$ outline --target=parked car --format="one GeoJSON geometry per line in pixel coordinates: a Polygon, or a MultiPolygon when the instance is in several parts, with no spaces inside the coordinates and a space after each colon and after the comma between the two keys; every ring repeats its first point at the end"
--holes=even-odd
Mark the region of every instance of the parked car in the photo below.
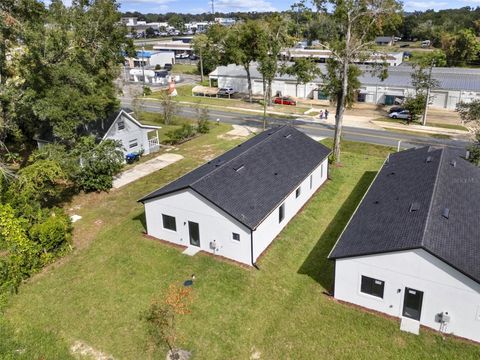
{"type": "Polygon", "coordinates": [[[195,54],[190,54],[189,59],[192,60],[197,60],[198,58],[199,57],[195,54]]]}
{"type": "Polygon", "coordinates": [[[396,112],[400,112],[406,109],[403,108],[405,107],[399,106],[393,106],[389,109],[388,113],[390,114],[396,112]]]}
{"type": "Polygon", "coordinates": [[[291,105],[296,106],[296,101],[290,97],[284,96],[282,97],[277,97],[274,99],[274,103],[276,104],[287,105],[291,105]]]}
{"type": "Polygon", "coordinates": [[[168,71],[171,71],[173,67],[173,65],[169,63],[165,63],[167,64],[164,64],[164,69],[168,71]]]}
{"type": "Polygon", "coordinates": [[[222,96],[230,96],[234,94],[235,93],[234,89],[230,87],[231,88],[220,88],[217,94],[217,95],[222,96]]]}
{"type": "Polygon", "coordinates": [[[403,119],[407,120],[410,119],[411,116],[408,110],[404,110],[397,112],[393,112],[389,114],[389,117],[395,119],[403,119]]]}

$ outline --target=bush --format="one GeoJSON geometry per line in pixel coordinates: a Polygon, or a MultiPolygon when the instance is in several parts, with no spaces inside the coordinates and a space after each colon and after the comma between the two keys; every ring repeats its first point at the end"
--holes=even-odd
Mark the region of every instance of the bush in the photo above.
{"type": "Polygon", "coordinates": [[[150,87],[146,86],[144,86],[143,89],[143,94],[146,96],[148,96],[152,94],[152,91],[150,87]]]}
{"type": "MultiPolygon", "coordinates": [[[[71,236],[71,222],[67,215],[61,209],[54,209],[45,220],[32,226],[29,232],[30,238],[41,246],[43,253],[44,254],[50,253],[52,259],[55,254],[69,244],[71,236]]],[[[48,263],[51,259],[45,259],[44,263],[48,263]]]]}
{"type": "Polygon", "coordinates": [[[84,137],[74,150],[74,154],[79,158],[79,170],[75,177],[75,182],[79,188],[85,191],[106,191],[112,188],[113,181],[113,176],[117,174],[122,168],[124,164],[124,155],[121,149],[121,143],[117,141],[106,140],[97,145],[93,137],[84,137]]]}
{"type": "Polygon", "coordinates": [[[185,123],[179,128],[170,131],[166,133],[166,137],[168,138],[167,142],[171,144],[177,144],[194,136],[195,135],[195,131],[194,127],[190,124],[189,123],[185,123]]]}
{"type": "Polygon", "coordinates": [[[197,125],[197,132],[202,134],[207,133],[210,131],[210,125],[208,113],[208,109],[206,108],[198,108],[197,111],[198,116],[197,125]]]}

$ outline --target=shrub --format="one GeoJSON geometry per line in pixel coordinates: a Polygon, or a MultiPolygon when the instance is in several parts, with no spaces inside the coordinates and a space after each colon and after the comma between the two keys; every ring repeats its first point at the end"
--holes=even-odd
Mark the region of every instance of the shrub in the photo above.
{"type": "Polygon", "coordinates": [[[152,94],[152,91],[150,87],[146,86],[144,86],[143,89],[143,94],[146,96],[148,96],[152,94]]]}
{"type": "Polygon", "coordinates": [[[69,244],[71,236],[71,222],[67,215],[61,209],[54,209],[45,220],[32,226],[29,232],[31,240],[39,244],[44,254],[51,254],[50,259],[45,259],[44,263],[48,263],[51,259],[55,257],[55,253],[59,252],[69,244]]]}
{"type": "Polygon", "coordinates": [[[167,138],[168,138],[167,142],[171,144],[177,144],[194,136],[195,135],[195,131],[194,127],[190,124],[189,123],[185,123],[179,128],[170,131],[166,133],[167,138]]]}

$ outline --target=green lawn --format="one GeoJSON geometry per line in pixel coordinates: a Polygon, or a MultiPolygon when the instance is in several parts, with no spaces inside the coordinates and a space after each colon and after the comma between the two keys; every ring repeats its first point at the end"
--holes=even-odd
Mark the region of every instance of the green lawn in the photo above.
{"type": "MultiPolygon", "coordinates": [[[[429,126],[448,129],[453,129],[458,130],[467,131],[469,130],[465,127],[461,125],[453,124],[447,124],[443,123],[429,122],[427,120],[427,126],[429,126]]],[[[395,119],[387,117],[382,117],[374,119],[374,121],[378,121],[394,123],[399,124],[407,125],[407,124],[406,120],[400,119],[395,119]]],[[[415,125],[421,125],[421,121],[417,121],[412,124],[415,125]]]]}
{"type": "MultiPolygon", "coordinates": [[[[141,196],[174,179],[204,162],[207,158],[231,148],[241,142],[217,138],[231,127],[228,125],[213,126],[212,132],[181,145],[178,151],[185,159],[110,194],[92,194],[77,198],[74,203],[83,207],[78,213],[84,218],[75,225],[75,241],[77,249],[65,259],[22,286],[7,307],[4,320],[0,320],[0,353],[2,359],[68,359],[68,346],[78,339],[97,349],[112,355],[117,359],[150,359],[144,328],[139,318],[153,297],[160,297],[170,283],[180,284],[193,273],[197,274],[192,312],[180,321],[181,347],[192,351],[195,359],[249,359],[252,353],[258,351],[264,359],[479,359],[480,348],[457,340],[443,339],[433,332],[422,330],[420,337],[400,332],[398,321],[365,312],[348,305],[338,303],[323,293],[332,285],[333,264],[325,258],[390,150],[377,146],[345,142],[342,167],[331,167],[332,180],[322,187],[303,210],[278,237],[259,262],[260,270],[247,269],[201,254],[191,257],[182,255],[178,249],[143,237],[144,224],[143,207],[135,202],[141,196]]],[[[165,359],[164,352],[150,358],[165,359]]]]}
{"type": "Polygon", "coordinates": [[[174,64],[172,69],[172,73],[175,74],[180,74],[195,75],[199,75],[199,73],[198,69],[196,65],[186,64],[174,64]]]}
{"type": "MultiPolygon", "coordinates": [[[[192,96],[192,90],[195,85],[184,85],[176,87],[178,95],[175,98],[176,101],[183,102],[188,102],[201,105],[209,106],[218,106],[235,108],[235,110],[229,109],[224,109],[228,111],[242,112],[242,109],[251,109],[263,111],[263,105],[257,101],[252,103],[241,99],[233,99],[212,97],[192,96]]],[[[281,112],[294,115],[302,114],[310,108],[302,106],[274,105],[266,110],[269,112],[281,112]]],[[[160,94],[155,92],[148,97],[154,98],[160,98],[160,94]]]]}

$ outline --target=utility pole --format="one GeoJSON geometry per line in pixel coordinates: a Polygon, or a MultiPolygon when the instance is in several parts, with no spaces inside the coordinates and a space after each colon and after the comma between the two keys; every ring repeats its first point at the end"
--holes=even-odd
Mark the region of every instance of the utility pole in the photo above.
{"type": "Polygon", "coordinates": [[[144,60],[144,54],[145,48],[146,47],[142,46],[142,54],[141,59],[142,71],[143,83],[143,87],[142,91],[144,97],[145,95],[145,77],[144,60]]]}
{"type": "Polygon", "coordinates": [[[433,68],[435,65],[435,60],[432,60],[432,62],[429,69],[428,82],[426,97],[424,111],[423,115],[422,124],[424,126],[426,126],[427,122],[427,115],[429,99],[430,96],[432,72],[433,68]]]}
{"type": "Polygon", "coordinates": [[[215,15],[214,0],[211,0],[212,15],[214,16],[215,15]]]}
{"type": "Polygon", "coordinates": [[[200,57],[200,66],[201,80],[202,84],[204,82],[204,78],[203,63],[202,46],[200,46],[200,55],[199,53],[200,57]]]}

